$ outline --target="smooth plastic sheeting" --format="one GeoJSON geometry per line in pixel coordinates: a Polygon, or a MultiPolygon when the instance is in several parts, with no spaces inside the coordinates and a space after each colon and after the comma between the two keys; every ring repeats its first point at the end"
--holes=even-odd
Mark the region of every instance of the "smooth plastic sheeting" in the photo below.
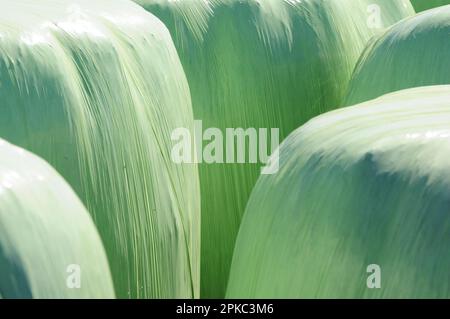
{"type": "Polygon", "coordinates": [[[54,169],[40,158],[20,148],[14,146],[0,139],[0,298],[114,298],[114,289],[105,251],[98,233],[92,220],[85,208],[72,189],[54,169]]]}
{"type": "Polygon", "coordinates": [[[251,195],[236,243],[227,294],[228,298],[450,298],[450,256],[448,252],[450,224],[450,86],[431,86],[401,91],[358,105],[330,112],[315,118],[291,134],[280,147],[280,173],[261,177],[251,195]]]}
{"type": "Polygon", "coordinates": [[[391,28],[367,47],[356,68],[350,84],[346,100],[346,105],[350,105],[376,98],[384,94],[404,89],[423,86],[440,85],[450,84],[450,5],[432,9],[400,22],[391,28]]]}

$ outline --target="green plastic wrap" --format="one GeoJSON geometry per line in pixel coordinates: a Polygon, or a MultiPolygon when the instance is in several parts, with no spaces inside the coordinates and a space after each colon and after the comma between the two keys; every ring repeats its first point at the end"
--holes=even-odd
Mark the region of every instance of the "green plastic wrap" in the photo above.
{"type": "Polygon", "coordinates": [[[40,158],[22,149],[0,140],[0,298],[114,298],[114,290],[106,255],[100,237],[90,216],[71,188],[53,168],[40,158]]]}
{"type": "MultiPolygon", "coordinates": [[[[217,127],[223,132],[228,128],[280,128],[280,140],[310,118],[340,105],[354,66],[367,41],[386,27],[414,13],[410,1],[374,0],[334,0],[276,1],[268,0],[252,1],[215,0],[211,1],[195,0],[167,1],[161,0],[135,0],[160,18],[168,27],[172,35],[186,73],[191,91],[195,119],[202,120],[203,128],[217,127]]],[[[223,297],[225,291],[236,234],[251,190],[260,172],[260,164],[200,164],[202,212],[201,297],[223,297]]]]}
{"type": "Polygon", "coordinates": [[[416,12],[419,12],[427,10],[433,8],[450,4],[450,0],[411,0],[411,2],[416,12]]]}
{"type": "Polygon", "coordinates": [[[333,111],[315,118],[291,134],[280,147],[280,170],[278,174],[262,176],[252,192],[238,236],[230,275],[227,297],[236,298],[450,298],[450,256],[448,252],[450,225],[450,160],[450,86],[431,86],[401,91],[358,105],[333,111]]]}
{"type": "Polygon", "coordinates": [[[409,88],[432,85],[441,85],[450,84],[450,5],[424,12],[401,22],[392,27],[383,35],[371,43],[366,49],[354,72],[346,99],[346,105],[351,105],[372,99],[387,93],[409,88]]]}
{"type": "Polygon", "coordinates": [[[188,85],[169,32],[159,20],[131,1],[81,0],[68,1],[60,0],[31,1],[30,0],[1,1],[0,22],[0,137],[29,150],[45,159],[69,182],[91,213],[104,243],[112,273],[116,294],[120,298],[190,298],[199,296],[200,204],[197,166],[193,165],[177,165],[169,158],[172,146],[171,133],[175,128],[193,126],[193,116],[188,85]]]}

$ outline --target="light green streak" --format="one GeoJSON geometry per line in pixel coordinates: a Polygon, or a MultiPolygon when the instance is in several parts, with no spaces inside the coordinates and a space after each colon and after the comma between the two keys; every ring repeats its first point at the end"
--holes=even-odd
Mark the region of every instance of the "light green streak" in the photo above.
{"type": "Polygon", "coordinates": [[[450,5],[424,12],[395,25],[379,38],[367,47],[354,73],[346,100],[346,105],[351,105],[372,99],[387,93],[414,87],[445,84],[450,84],[450,5]]]}
{"type": "Polygon", "coordinates": [[[70,187],[54,169],[41,159],[34,155],[1,140],[0,141],[0,297],[5,298],[114,298],[114,290],[106,255],[97,231],[91,218],[81,202],[70,187]],[[75,264],[80,267],[80,288],[69,289],[66,278],[72,274],[67,272],[68,266],[75,264]]]}
{"type": "MultiPolygon", "coordinates": [[[[167,1],[161,0],[137,0],[148,10],[160,18],[168,26],[176,45],[187,76],[192,96],[195,119],[203,120],[203,128],[216,127],[224,132],[225,128],[251,127],[258,128],[280,128],[280,138],[287,136],[291,131],[312,117],[340,105],[354,66],[367,41],[374,35],[380,33],[383,29],[369,29],[367,22],[369,17],[368,5],[379,4],[381,11],[381,27],[388,26],[401,19],[414,13],[410,1],[374,0],[305,0],[295,4],[280,0],[244,1],[222,0],[209,1],[209,6],[202,0],[167,1]]],[[[235,239],[249,194],[260,172],[260,165],[250,164],[215,164],[200,166],[202,205],[202,297],[224,297],[235,239]]]]}
{"type": "Polygon", "coordinates": [[[450,86],[437,86],[402,91],[362,104],[327,113],[315,118],[291,134],[281,146],[280,170],[278,174],[261,177],[253,191],[240,229],[232,264],[227,296],[233,298],[450,298],[450,256],[448,252],[450,229],[450,193],[450,86]],[[370,264],[378,264],[381,268],[381,289],[368,289],[365,282],[370,274],[365,269],[370,264]]]}
{"type": "Polygon", "coordinates": [[[75,190],[91,213],[102,237],[110,263],[117,296],[121,298],[187,298],[199,296],[200,229],[198,172],[195,165],[176,165],[170,160],[171,133],[174,128],[192,126],[193,118],[187,82],[169,33],[161,22],[131,1],[82,0],[2,1],[0,20],[0,136],[43,157],[61,173],[75,190]]]}

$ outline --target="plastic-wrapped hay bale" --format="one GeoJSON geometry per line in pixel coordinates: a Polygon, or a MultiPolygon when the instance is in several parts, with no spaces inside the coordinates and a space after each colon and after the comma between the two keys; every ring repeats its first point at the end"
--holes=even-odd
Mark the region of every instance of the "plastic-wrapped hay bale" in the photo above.
{"type": "Polygon", "coordinates": [[[195,165],[176,165],[170,160],[172,130],[179,127],[192,127],[193,118],[188,85],[169,32],[159,20],[131,1],[81,0],[70,1],[50,0],[36,2],[21,0],[17,1],[2,1],[0,19],[0,136],[43,157],[61,173],[78,194],[92,215],[101,235],[110,263],[117,297],[195,297],[199,295],[199,242],[200,230],[198,173],[195,165]]]}
{"type": "MultiPolygon", "coordinates": [[[[202,121],[203,128],[216,127],[225,133],[225,128],[280,128],[280,140],[310,118],[340,105],[354,66],[366,43],[370,38],[395,22],[415,13],[409,1],[366,0],[362,1],[346,0],[334,0],[276,1],[268,0],[252,1],[216,0],[211,1],[195,0],[168,1],[162,0],[136,0],[140,4],[160,18],[170,30],[185,70],[191,91],[195,118],[202,121]]],[[[202,297],[223,297],[225,289],[236,235],[250,192],[260,173],[260,164],[216,164],[200,164],[200,174],[202,201],[202,252],[201,267],[202,297]]]]}
{"type": "Polygon", "coordinates": [[[450,84],[450,36],[450,5],[424,12],[399,23],[394,26],[382,36],[368,46],[356,68],[351,82],[346,100],[346,105],[351,105],[372,99],[387,93],[409,88],[422,86],[450,84]]]}
{"type": "Polygon", "coordinates": [[[448,250],[450,223],[450,160],[450,86],[435,86],[400,91],[362,104],[330,112],[315,118],[291,134],[280,147],[280,169],[278,173],[261,177],[253,191],[240,229],[232,264],[227,297],[314,298],[450,298],[450,257],[448,250]]]}
{"type": "Polygon", "coordinates": [[[418,12],[424,11],[429,9],[450,4],[450,0],[410,0],[413,5],[414,9],[418,12]]]}
{"type": "Polygon", "coordinates": [[[114,298],[114,290],[106,255],[98,233],[86,209],[70,187],[54,169],[38,157],[0,139],[0,298],[114,298]]]}

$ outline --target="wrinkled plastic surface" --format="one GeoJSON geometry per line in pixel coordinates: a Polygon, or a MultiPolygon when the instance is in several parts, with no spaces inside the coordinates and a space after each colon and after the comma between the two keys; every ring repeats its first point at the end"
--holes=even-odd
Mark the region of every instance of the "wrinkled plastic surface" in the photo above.
{"type": "Polygon", "coordinates": [[[175,165],[170,158],[172,129],[180,127],[191,128],[193,119],[188,85],[169,32],[159,20],[131,1],[81,0],[68,1],[58,0],[34,1],[30,0],[1,1],[0,16],[0,136],[43,157],[65,178],[78,194],[92,215],[104,243],[111,268],[117,296],[121,298],[176,298],[199,297],[200,223],[198,173],[195,165],[175,165]]]}
{"type": "MultiPolygon", "coordinates": [[[[162,0],[136,0],[145,8],[160,18],[169,28],[185,69],[191,91],[195,118],[203,121],[203,128],[217,127],[224,133],[226,128],[279,128],[281,140],[293,130],[314,116],[337,107],[341,104],[354,66],[367,41],[373,36],[382,33],[384,28],[414,13],[410,1],[398,0],[308,0],[300,1],[266,0],[254,1],[214,0],[210,1],[196,0],[166,1],[162,0]],[[380,24],[374,27],[372,19],[375,12],[375,18],[380,17],[380,24]]],[[[202,204],[202,252],[201,267],[202,297],[224,297],[235,239],[249,195],[260,173],[261,164],[201,164],[200,169],[202,204]]]]}

